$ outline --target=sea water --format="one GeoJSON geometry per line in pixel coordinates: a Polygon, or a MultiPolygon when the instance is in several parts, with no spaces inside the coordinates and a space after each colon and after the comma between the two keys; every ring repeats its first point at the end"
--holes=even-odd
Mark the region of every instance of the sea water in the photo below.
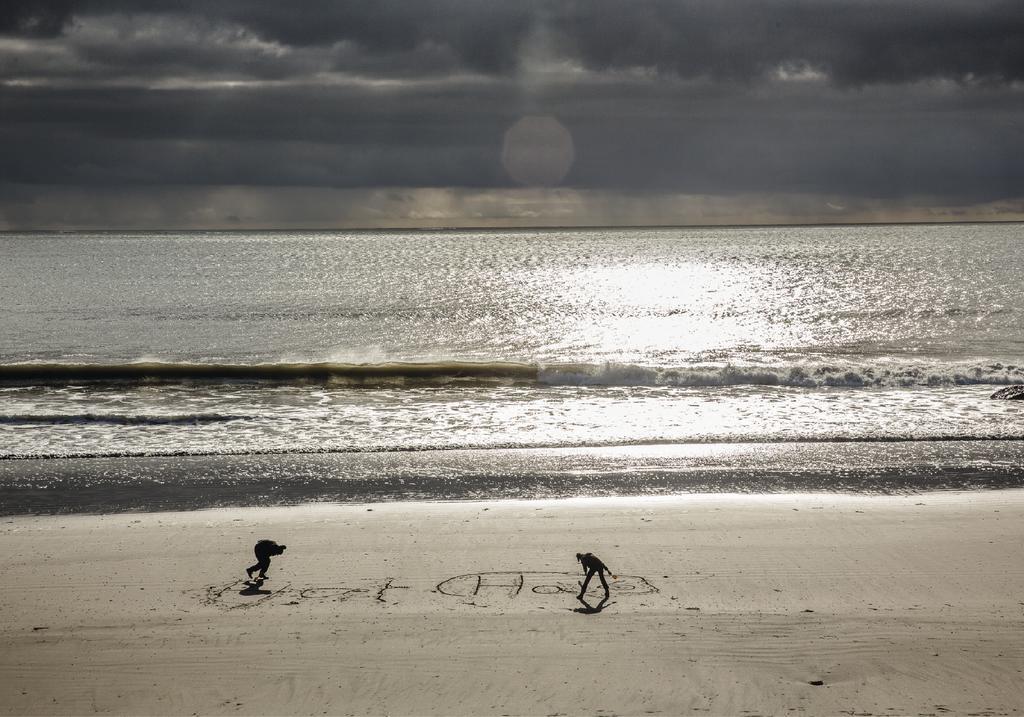
{"type": "Polygon", "coordinates": [[[483,498],[763,490],[893,491],[1024,484],[1024,403],[990,399],[998,386],[1024,382],[1024,224],[390,232],[192,232],[0,234],[0,459],[0,512],[128,509],[332,500],[483,498]]]}

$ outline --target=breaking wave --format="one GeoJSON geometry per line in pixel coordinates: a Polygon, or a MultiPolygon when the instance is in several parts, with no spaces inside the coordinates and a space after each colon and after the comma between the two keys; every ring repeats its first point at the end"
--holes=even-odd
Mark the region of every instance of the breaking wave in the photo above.
{"type": "Polygon", "coordinates": [[[242,364],[143,362],[113,364],[27,363],[0,365],[0,383],[43,385],[77,383],[173,383],[196,382],[219,383],[238,382],[309,383],[364,385],[379,385],[413,383],[446,383],[462,381],[537,381],[538,366],[511,362],[447,362],[397,362],[358,364],[327,362],[242,364]]]}
{"type": "MultiPolygon", "coordinates": [[[[803,388],[928,387],[971,385],[1006,385],[1024,382],[1024,367],[998,363],[971,365],[960,363],[913,363],[880,361],[864,364],[797,362],[788,364],[744,366],[730,365],[694,365],[679,367],[657,367],[615,363],[595,364],[569,363],[536,364],[505,361],[479,361],[393,362],[356,364],[335,362],[240,364],[146,362],[110,364],[26,363],[0,365],[0,385],[62,385],[78,383],[209,383],[262,382],[281,384],[320,384],[361,387],[389,387],[462,384],[528,384],[546,386],[671,386],[675,387],[778,386],[803,388]]],[[[235,420],[240,417],[198,418],[198,420],[235,420]]],[[[196,417],[171,417],[182,422],[196,421],[196,417]]]]}
{"type": "Polygon", "coordinates": [[[660,386],[695,387],[736,386],[744,385],[797,387],[802,388],[841,387],[847,388],[884,387],[906,388],[920,386],[933,387],[982,384],[1001,385],[1024,383],[1024,366],[994,364],[974,366],[952,364],[944,365],[929,365],[885,364],[880,362],[876,365],[813,364],[809,363],[768,366],[698,366],[679,368],[664,368],[617,364],[598,366],[548,366],[539,371],[538,378],[541,383],[557,385],[660,386]]]}

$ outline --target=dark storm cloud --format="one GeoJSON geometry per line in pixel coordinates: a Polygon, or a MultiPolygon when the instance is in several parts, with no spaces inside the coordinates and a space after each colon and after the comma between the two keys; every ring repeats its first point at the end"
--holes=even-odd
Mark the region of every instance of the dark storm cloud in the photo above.
{"type": "Polygon", "coordinates": [[[499,162],[497,144],[505,126],[517,116],[507,105],[508,97],[491,92],[422,91],[385,96],[356,88],[318,88],[314,94],[302,88],[277,88],[254,90],[181,90],[156,92],[113,88],[100,91],[0,89],[0,100],[8,110],[0,130],[0,144],[6,147],[6,179],[13,182],[90,184],[148,183],[346,186],[491,186],[506,182],[499,162]]]}
{"type": "Polygon", "coordinates": [[[515,185],[501,164],[504,132],[524,115],[553,115],[572,134],[575,161],[563,182],[575,188],[602,193],[781,194],[880,198],[945,197],[952,205],[1024,196],[1024,4],[1018,0],[585,0],[502,2],[495,0],[307,0],[298,5],[266,0],[43,0],[0,2],[0,147],[4,160],[0,186],[16,187],[20,211],[29,212],[31,186],[97,188],[109,208],[118,187],[181,187],[302,187],[353,190],[396,187],[492,192],[515,185]]]}
{"type": "MultiPolygon", "coordinates": [[[[306,0],[299,5],[265,0],[227,0],[218,3],[201,0],[155,0],[143,3],[126,0],[79,0],[75,2],[59,0],[16,1],[0,15],[0,32],[37,36],[51,36],[70,29],[76,19],[110,16],[181,17],[196,25],[245,29],[261,38],[294,48],[321,47],[349,41],[368,54],[408,56],[412,51],[435,47],[451,51],[463,67],[491,74],[514,69],[519,45],[535,22],[537,2],[508,3],[495,0],[436,0],[409,2],[402,0],[306,0]]],[[[408,64],[406,70],[416,73],[416,64],[408,64]]]]}
{"type": "Polygon", "coordinates": [[[934,77],[961,78],[975,77],[1003,81],[1024,78],[1024,4],[1016,0],[738,0],[727,2],[673,2],[666,0],[626,4],[618,0],[576,0],[556,16],[561,37],[574,44],[574,51],[591,67],[647,66],[688,77],[702,76],[749,81],[781,67],[795,69],[807,67],[822,71],[839,84],[852,85],[881,82],[899,83],[934,77]]]}
{"type": "MultiPolygon", "coordinates": [[[[500,139],[522,110],[521,96],[512,84],[480,87],[424,88],[393,93],[357,88],[281,88],[160,91],[109,89],[102,91],[0,89],[7,112],[0,134],[8,181],[97,185],[148,184],[501,187],[510,184],[500,164],[500,139]]],[[[779,97],[749,97],[741,101],[730,93],[664,96],[656,85],[643,90],[633,87],[606,96],[604,88],[565,88],[549,105],[573,135],[577,160],[566,181],[575,187],[665,190],[721,193],[759,191],[815,191],[897,197],[904,193],[952,194],[981,199],[1014,195],[1024,186],[1023,135],[1018,118],[1019,100],[987,90],[909,98],[905,91],[883,88],[858,93],[856,112],[820,88],[779,97]]]]}
{"type": "Polygon", "coordinates": [[[476,0],[347,0],[308,0],[298,6],[271,0],[153,0],[144,4],[127,0],[8,0],[0,12],[0,32],[38,36],[53,35],[72,26],[76,19],[101,16],[176,16],[215,27],[242,28],[263,39],[294,48],[322,47],[349,41],[369,55],[405,55],[427,48],[448,50],[459,66],[486,73],[508,73],[516,68],[524,40],[539,27],[550,28],[561,51],[596,69],[645,67],[686,77],[704,76],[748,82],[780,68],[815,68],[844,85],[911,81],[933,77],[1009,81],[1024,78],[1024,3],[1014,0],[732,0],[725,2],[690,0],[567,0],[563,2],[476,0]]]}
{"type": "Polygon", "coordinates": [[[62,32],[76,9],[83,9],[82,3],[71,0],[5,0],[0,6],[0,34],[10,34],[34,37],[52,37],[62,32]]]}

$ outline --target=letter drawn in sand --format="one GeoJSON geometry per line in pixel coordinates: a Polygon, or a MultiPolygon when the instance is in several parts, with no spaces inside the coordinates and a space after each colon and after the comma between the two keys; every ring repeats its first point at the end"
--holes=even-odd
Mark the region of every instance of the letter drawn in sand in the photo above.
{"type": "Polygon", "coordinates": [[[224,585],[206,587],[204,603],[229,610],[251,608],[265,603],[288,592],[291,583],[286,584],[278,590],[264,590],[262,581],[253,582],[243,581],[234,581],[224,585]]]}
{"type": "Polygon", "coordinates": [[[470,598],[485,594],[493,594],[491,590],[496,590],[499,595],[503,593],[509,598],[513,598],[522,591],[524,583],[524,574],[516,572],[488,572],[484,573],[468,574],[453,577],[439,583],[435,588],[441,593],[449,596],[470,598]]]}
{"type": "Polygon", "coordinates": [[[395,578],[387,577],[385,583],[377,593],[375,599],[380,602],[384,603],[388,602],[384,598],[385,593],[389,590],[400,589],[408,589],[408,586],[393,585],[395,578]]]}
{"type": "Polygon", "coordinates": [[[543,585],[537,585],[532,588],[532,593],[547,595],[562,593],[574,594],[576,590],[563,584],[545,584],[543,585]]]}
{"type": "MultiPolygon", "coordinates": [[[[272,601],[276,604],[282,604],[281,598],[287,598],[292,601],[308,599],[322,601],[335,600],[340,602],[349,598],[352,594],[369,592],[364,588],[328,587],[317,587],[298,589],[293,589],[291,583],[287,583],[275,590],[266,589],[262,582],[245,582],[237,581],[221,586],[209,586],[205,591],[204,603],[226,610],[247,609],[266,606],[272,601]]],[[[288,602],[290,606],[298,602],[288,602]]]]}
{"type": "Polygon", "coordinates": [[[312,587],[308,588],[300,589],[298,596],[301,599],[309,599],[321,601],[333,601],[342,602],[346,600],[351,596],[358,593],[367,593],[368,589],[362,588],[332,587],[312,587]]]}

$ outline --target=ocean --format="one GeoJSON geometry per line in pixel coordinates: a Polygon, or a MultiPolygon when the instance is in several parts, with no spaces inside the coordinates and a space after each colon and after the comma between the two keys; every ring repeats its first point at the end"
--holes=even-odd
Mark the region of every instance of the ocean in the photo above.
{"type": "Polygon", "coordinates": [[[1024,382],[1024,224],[961,224],[804,227],[313,232],[204,232],[0,233],[0,514],[159,510],[319,501],[450,500],[723,492],[832,491],[879,493],[1024,486],[1024,403],[989,398],[999,386],[1024,382]]]}

